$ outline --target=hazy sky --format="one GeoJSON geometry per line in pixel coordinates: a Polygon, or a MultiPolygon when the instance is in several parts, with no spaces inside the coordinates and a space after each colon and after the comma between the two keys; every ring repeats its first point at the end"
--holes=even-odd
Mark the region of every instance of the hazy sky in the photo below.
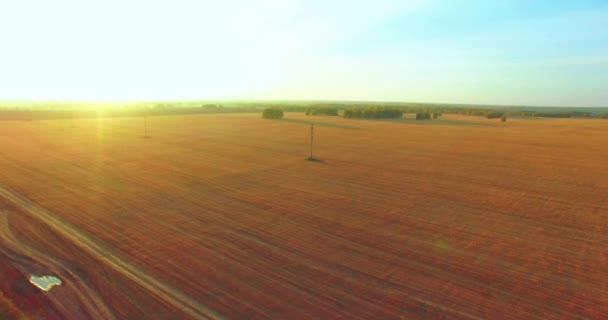
{"type": "Polygon", "coordinates": [[[608,1],[560,0],[543,1],[377,0],[370,1],[338,0],[281,1],[277,0],[165,0],[101,0],[97,1],[75,0],[0,0],[0,100],[140,100],[169,99],[319,99],[553,105],[608,106],[608,1]]]}

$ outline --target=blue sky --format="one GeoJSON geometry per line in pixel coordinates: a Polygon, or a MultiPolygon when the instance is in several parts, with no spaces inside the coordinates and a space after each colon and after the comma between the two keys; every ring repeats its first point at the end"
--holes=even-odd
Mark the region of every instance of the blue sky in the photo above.
{"type": "Polygon", "coordinates": [[[398,1],[293,0],[223,1],[174,0],[170,1],[116,0],[96,1],[66,0],[44,1],[0,1],[0,100],[84,100],[227,99],[316,99],[536,105],[608,106],[608,1],[448,1],[428,0],[398,1]]]}

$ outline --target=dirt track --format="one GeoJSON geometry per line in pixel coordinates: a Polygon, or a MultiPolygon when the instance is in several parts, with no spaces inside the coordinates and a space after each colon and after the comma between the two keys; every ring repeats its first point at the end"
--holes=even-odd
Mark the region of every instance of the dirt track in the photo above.
{"type": "MultiPolygon", "coordinates": [[[[5,186],[0,185],[0,196],[65,237],[73,243],[134,282],[195,319],[223,319],[220,315],[181,292],[157,280],[147,273],[90,236],[85,234],[70,224],[57,217],[47,210],[39,206],[5,186]]],[[[76,319],[88,318],[103,319],[115,319],[114,315],[98,296],[94,289],[67,268],[59,261],[23,244],[14,237],[10,230],[7,212],[0,212],[0,243],[4,244],[0,250],[23,269],[36,273],[42,265],[47,271],[57,275],[65,281],[62,289],[50,291],[54,296],[63,302],[57,306],[66,306],[66,301],[78,301],[80,307],[60,310],[65,316],[76,319]]]]}
{"type": "Polygon", "coordinates": [[[48,295],[51,300],[65,319],[80,319],[84,318],[99,319],[116,319],[111,310],[107,307],[99,296],[96,290],[83,280],[61,261],[34,249],[26,245],[12,234],[8,220],[9,212],[0,212],[0,240],[3,245],[0,250],[8,259],[10,263],[16,266],[27,274],[45,274],[50,273],[58,276],[63,279],[64,283],[59,290],[52,290],[48,295]]]}

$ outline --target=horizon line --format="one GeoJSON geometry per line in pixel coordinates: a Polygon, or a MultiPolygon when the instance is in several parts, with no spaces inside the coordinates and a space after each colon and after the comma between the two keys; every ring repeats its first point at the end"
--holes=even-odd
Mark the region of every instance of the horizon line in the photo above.
{"type": "Polygon", "coordinates": [[[608,105],[582,105],[578,106],[568,105],[535,105],[515,104],[493,103],[476,103],[454,102],[434,102],[412,101],[380,100],[348,100],[326,99],[179,99],[135,100],[126,99],[122,100],[61,100],[51,99],[47,100],[37,99],[8,99],[6,100],[0,99],[0,105],[13,103],[18,104],[25,104],[29,103],[36,104],[58,104],[62,103],[69,104],[127,104],[150,103],[186,103],[209,102],[255,103],[332,103],[347,104],[358,103],[389,104],[416,104],[439,105],[464,106],[485,106],[508,107],[528,107],[551,108],[608,108],[608,105]]]}

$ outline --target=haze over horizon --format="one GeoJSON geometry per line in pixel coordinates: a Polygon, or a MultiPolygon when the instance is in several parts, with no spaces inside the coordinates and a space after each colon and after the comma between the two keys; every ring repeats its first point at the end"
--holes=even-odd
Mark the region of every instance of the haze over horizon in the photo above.
{"type": "Polygon", "coordinates": [[[116,101],[165,100],[337,100],[563,106],[608,106],[608,1],[483,1],[395,0],[377,1],[265,0],[256,2],[231,0],[219,2],[187,0],[167,1],[77,1],[73,0],[0,2],[0,45],[0,100],[116,101]]]}

